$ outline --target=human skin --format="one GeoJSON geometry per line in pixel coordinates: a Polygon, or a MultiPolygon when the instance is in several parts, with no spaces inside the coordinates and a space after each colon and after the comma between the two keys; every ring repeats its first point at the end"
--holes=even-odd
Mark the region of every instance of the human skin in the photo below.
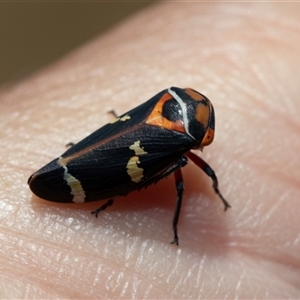
{"type": "Polygon", "coordinates": [[[0,233],[1,253],[0,297],[5,298],[230,298],[300,298],[300,159],[299,89],[300,67],[299,55],[300,47],[299,4],[285,3],[166,3],[153,6],[141,12],[111,31],[34,75],[0,90],[0,153],[1,165],[0,198],[1,229],[0,233]],[[89,213],[104,202],[76,205],[51,203],[33,197],[27,185],[27,179],[36,170],[65,151],[64,144],[78,141],[110,120],[109,110],[113,109],[120,114],[138,105],[168,86],[191,87],[206,95],[213,103],[216,115],[216,128],[215,141],[198,154],[212,166],[219,178],[220,190],[233,207],[226,212],[211,186],[211,180],[191,162],[182,170],[186,187],[179,224],[179,246],[168,244],[173,239],[171,224],[176,196],[173,176],[146,189],[120,198],[97,219],[89,213]]]}

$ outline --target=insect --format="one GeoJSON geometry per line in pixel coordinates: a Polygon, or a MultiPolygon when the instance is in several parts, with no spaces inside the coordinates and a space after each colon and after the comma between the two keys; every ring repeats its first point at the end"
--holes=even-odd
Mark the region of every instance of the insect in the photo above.
{"type": "Polygon", "coordinates": [[[225,210],[231,207],[219,191],[217,177],[211,167],[190,149],[201,149],[213,142],[215,117],[213,106],[208,98],[191,88],[185,88],[171,87],[160,92],[149,100],[117,118],[112,122],[104,126],[71,147],[63,154],[46,165],[31,176],[28,181],[30,188],[34,194],[49,201],[66,203],[71,202],[80,203],[108,199],[106,203],[92,213],[98,216],[99,212],[113,204],[115,198],[146,187],[174,173],[177,192],[177,200],[172,224],[174,236],[172,243],[178,244],[177,226],[180,212],[184,188],[183,178],[181,168],[187,164],[188,158],[206,173],[213,180],[213,188],[224,204],[225,210]]]}

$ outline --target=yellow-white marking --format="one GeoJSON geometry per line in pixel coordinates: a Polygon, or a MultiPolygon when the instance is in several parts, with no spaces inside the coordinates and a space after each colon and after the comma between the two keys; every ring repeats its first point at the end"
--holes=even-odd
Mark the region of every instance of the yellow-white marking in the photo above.
{"type": "Polygon", "coordinates": [[[144,152],[144,148],[140,146],[140,142],[139,140],[135,142],[133,143],[135,144],[133,144],[128,148],[134,151],[135,153],[135,155],[141,155],[149,153],[145,151],[144,152]]]}
{"type": "Polygon", "coordinates": [[[81,203],[85,202],[85,198],[86,196],[82,186],[79,180],[77,179],[68,172],[68,168],[67,167],[63,162],[63,158],[61,156],[58,160],[58,164],[62,166],[64,169],[64,179],[67,183],[71,189],[71,194],[73,195],[73,199],[72,201],[76,203],[81,203]]]}
{"type": "Polygon", "coordinates": [[[141,181],[144,176],[143,175],[143,169],[138,167],[139,162],[140,164],[139,158],[138,156],[135,156],[131,157],[127,164],[127,172],[130,177],[132,181],[137,183],[141,181]]]}
{"type": "Polygon", "coordinates": [[[132,118],[128,115],[126,115],[122,117],[119,117],[110,122],[110,124],[117,123],[115,122],[121,121],[125,121],[130,119],[132,118]]]}
{"type": "Polygon", "coordinates": [[[126,115],[122,117],[121,116],[120,121],[125,121],[130,119],[132,118],[128,115],[126,115]]]}

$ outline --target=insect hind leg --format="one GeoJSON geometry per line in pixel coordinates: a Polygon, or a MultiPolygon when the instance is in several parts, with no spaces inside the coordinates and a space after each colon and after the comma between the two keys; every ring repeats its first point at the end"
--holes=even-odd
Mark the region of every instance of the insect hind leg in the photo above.
{"type": "Polygon", "coordinates": [[[116,120],[118,117],[117,113],[113,110],[111,110],[107,112],[112,115],[116,120]]]}
{"type": "Polygon", "coordinates": [[[109,199],[107,202],[97,209],[91,212],[91,214],[94,214],[96,218],[98,218],[98,214],[102,211],[104,210],[109,206],[110,206],[114,203],[114,199],[109,199]]]}

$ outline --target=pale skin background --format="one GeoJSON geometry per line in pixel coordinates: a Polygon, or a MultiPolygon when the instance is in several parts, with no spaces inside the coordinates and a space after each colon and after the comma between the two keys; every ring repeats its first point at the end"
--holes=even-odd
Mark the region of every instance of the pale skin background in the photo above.
{"type": "Polygon", "coordinates": [[[111,31],[29,78],[10,86],[3,87],[0,92],[1,179],[0,183],[1,247],[0,298],[6,298],[281,298],[300,298],[300,162],[299,113],[300,43],[299,4],[265,3],[167,3],[151,7],[141,12],[111,31]],[[169,244],[173,237],[171,227],[176,193],[172,176],[156,185],[118,200],[97,219],[89,213],[103,202],[84,205],[59,205],[35,199],[28,188],[27,181],[30,174],[65,151],[64,145],[71,141],[76,142],[111,119],[107,112],[113,108],[120,114],[143,102],[161,90],[172,85],[182,87],[191,87],[205,94],[213,103],[216,113],[216,134],[214,143],[199,153],[217,172],[222,193],[233,207],[224,214],[222,203],[211,189],[211,180],[191,162],[183,171],[186,187],[179,227],[179,247],[169,244]]]}

